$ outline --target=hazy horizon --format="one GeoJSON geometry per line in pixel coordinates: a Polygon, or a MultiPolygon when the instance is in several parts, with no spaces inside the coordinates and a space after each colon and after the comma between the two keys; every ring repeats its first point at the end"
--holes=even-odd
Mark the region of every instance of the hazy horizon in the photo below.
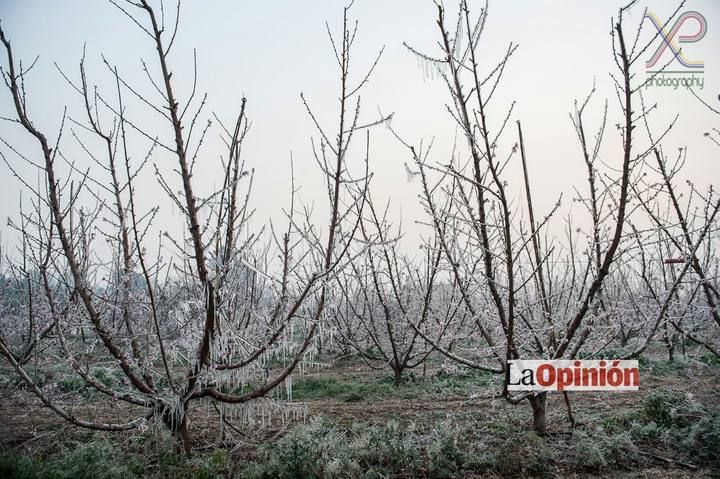
{"type": "MultiPolygon", "coordinates": [[[[325,27],[325,20],[335,34],[342,28],[342,4],[326,0],[311,2],[183,2],[180,15],[180,30],[170,60],[181,104],[188,98],[192,83],[193,48],[197,49],[198,93],[208,92],[207,106],[198,124],[216,115],[226,124],[233,124],[244,96],[252,126],[242,150],[247,166],[256,170],[252,206],[256,209],[254,225],[281,222],[289,200],[291,151],[301,198],[321,212],[323,201],[322,175],[312,157],[310,137],[319,137],[299,98],[302,91],[321,122],[334,132],[339,84],[337,68],[325,27]]],[[[497,151],[506,156],[517,140],[515,120],[522,121],[537,216],[546,215],[562,193],[564,202],[549,231],[561,236],[569,212],[579,225],[587,225],[587,212],[572,199],[586,188],[586,172],[576,135],[569,117],[575,99],[584,100],[595,81],[597,90],[586,117],[587,126],[595,134],[606,98],[609,102],[608,125],[600,159],[608,167],[618,167],[621,157],[617,124],[621,114],[609,74],[614,72],[609,22],[623,2],[524,1],[490,3],[487,29],[481,42],[483,70],[490,72],[512,42],[520,45],[510,61],[490,109],[492,129],[497,130],[513,100],[516,107],[497,151]]],[[[154,92],[142,69],[141,58],[157,72],[152,41],[112,4],[85,0],[62,1],[6,0],[0,6],[0,20],[18,59],[28,66],[38,54],[40,58],[26,82],[30,116],[54,142],[65,105],[71,118],[84,120],[80,98],[60,75],[54,63],[76,82],[79,78],[78,63],[85,46],[89,82],[110,98],[115,98],[114,80],[102,61],[102,54],[130,84],[151,96],[154,92]]],[[[376,2],[357,0],[349,14],[360,22],[351,68],[355,81],[360,80],[382,46],[386,49],[362,97],[361,123],[377,119],[379,113],[394,113],[392,126],[406,141],[416,144],[434,142],[430,160],[447,164],[455,139],[461,148],[465,144],[445,106],[452,100],[442,80],[402,44],[431,55],[438,55],[436,9],[432,2],[376,2]]],[[[687,147],[687,163],[681,175],[705,189],[720,180],[720,165],[712,143],[702,135],[715,124],[713,115],[686,90],[654,87],[643,89],[646,105],[659,104],[650,121],[657,133],[664,129],[677,113],[679,121],[662,143],[668,153],[687,147]]],[[[371,132],[370,161],[374,176],[371,189],[378,205],[389,200],[393,220],[402,219],[405,234],[402,247],[411,253],[430,230],[416,223],[426,218],[418,199],[420,184],[407,179],[403,163],[411,161],[407,151],[386,128],[378,127],[371,132]]],[[[688,1],[681,11],[699,11],[707,21],[707,33],[700,42],[683,44],[683,54],[705,63],[703,88],[697,93],[715,108],[720,107],[720,66],[716,57],[720,42],[720,4],[714,1],[688,1]]],[[[181,216],[157,184],[150,165],[137,183],[138,202],[145,210],[159,204],[163,213],[155,227],[173,234],[181,233],[181,216]]],[[[17,235],[7,225],[7,218],[18,221],[20,183],[1,162],[0,212],[3,253],[16,257],[17,235]]],[[[200,192],[207,192],[222,183],[220,155],[226,153],[216,130],[210,132],[193,179],[200,192]]],[[[128,100],[128,117],[167,137],[172,130],[138,101],[128,100]]],[[[630,30],[642,20],[645,7],[664,19],[678,6],[678,2],[639,2],[625,19],[630,30]]],[[[18,126],[2,121],[0,137],[36,159],[38,149],[18,126]]],[[[522,180],[519,156],[514,155],[506,175],[516,205],[522,205],[522,180]]],[[[79,170],[92,164],[66,131],[64,153],[78,160],[79,170]]],[[[28,182],[38,176],[2,144],[0,150],[28,182]]],[[[7,89],[1,96],[0,116],[14,117],[7,89]]],[[[153,159],[164,172],[174,169],[171,160],[159,154],[153,159]]],[[[134,146],[133,160],[137,162],[150,143],[142,140],[134,146]]],[[[646,77],[644,63],[635,67],[638,81],[646,77]]],[[[362,161],[362,147],[349,160],[357,165],[362,161]]],[[[692,34],[697,27],[689,22],[681,34],[692,34]]],[[[454,21],[455,6],[449,2],[449,23],[454,21]]],[[[471,11],[478,12],[483,2],[470,2],[471,11]]],[[[660,64],[672,60],[666,50],[660,64]]],[[[640,131],[638,148],[647,143],[640,131]]]]}

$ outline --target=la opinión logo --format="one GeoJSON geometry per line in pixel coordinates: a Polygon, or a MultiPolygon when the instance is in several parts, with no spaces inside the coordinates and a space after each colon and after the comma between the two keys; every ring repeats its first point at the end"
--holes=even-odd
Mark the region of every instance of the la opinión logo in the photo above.
{"type": "Polygon", "coordinates": [[[691,59],[689,54],[680,46],[684,44],[697,43],[705,37],[707,30],[707,22],[704,16],[696,11],[687,11],[679,15],[672,24],[665,25],[654,12],[646,10],[642,21],[648,20],[653,27],[657,34],[657,47],[646,62],[646,73],[649,75],[645,83],[646,88],[651,87],[669,87],[676,89],[681,86],[686,88],[695,87],[702,89],[704,85],[704,61],[691,59]],[[673,56],[668,58],[667,52],[673,56]]]}
{"type": "Polygon", "coordinates": [[[507,390],[514,391],[637,391],[639,387],[639,369],[637,360],[513,360],[508,362],[510,377],[507,390]]]}

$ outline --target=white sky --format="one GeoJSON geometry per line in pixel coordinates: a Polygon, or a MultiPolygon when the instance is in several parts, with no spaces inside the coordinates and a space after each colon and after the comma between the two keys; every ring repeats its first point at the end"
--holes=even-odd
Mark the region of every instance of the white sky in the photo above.
{"type": "MultiPolygon", "coordinates": [[[[342,2],[328,0],[259,2],[222,0],[202,1],[183,1],[180,34],[170,59],[181,103],[188,98],[192,76],[192,48],[197,48],[200,91],[208,93],[207,119],[213,111],[228,124],[233,122],[244,94],[253,125],[244,148],[246,163],[257,171],[253,200],[257,224],[280,220],[288,199],[290,150],[294,154],[297,183],[306,202],[324,202],[320,173],[312,159],[309,137],[318,136],[299,99],[303,91],[320,119],[335,133],[339,80],[324,24],[326,19],[335,33],[341,28],[342,2]]],[[[483,66],[492,69],[511,41],[519,45],[491,108],[491,125],[499,125],[510,102],[517,101],[513,119],[522,121],[538,216],[543,216],[564,192],[563,215],[572,207],[573,186],[585,191],[585,168],[569,116],[574,100],[584,98],[596,78],[598,92],[586,120],[595,131],[605,97],[610,101],[608,127],[601,160],[617,167],[622,159],[615,127],[621,115],[608,73],[613,71],[609,20],[624,1],[514,0],[491,2],[487,30],[479,51],[483,66]]],[[[134,86],[151,93],[139,59],[157,69],[152,43],[121,12],[102,0],[0,0],[0,18],[7,36],[12,40],[16,56],[28,65],[37,54],[41,56],[27,84],[30,113],[37,125],[51,136],[57,132],[64,105],[72,117],[83,118],[78,99],[53,66],[53,61],[73,78],[78,79],[78,62],[86,43],[89,82],[114,99],[114,82],[100,59],[101,52],[134,86]]],[[[447,162],[456,132],[445,106],[451,99],[441,79],[426,79],[415,57],[403,47],[403,41],[432,56],[439,52],[435,5],[429,0],[357,0],[351,12],[360,23],[352,68],[358,80],[383,44],[386,50],[371,82],[362,95],[364,120],[375,119],[379,107],[383,113],[395,112],[393,127],[410,142],[435,140],[433,160],[447,162]]],[[[690,148],[684,175],[704,187],[720,184],[720,151],[701,135],[720,122],[685,91],[653,88],[645,91],[647,104],[658,102],[659,110],[652,122],[660,130],[677,113],[680,122],[663,144],[667,151],[690,148]]],[[[371,167],[375,174],[373,189],[377,204],[390,198],[396,219],[402,209],[408,250],[415,248],[424,229],[413,222],[425,217],[418,203],[419,183],[407,183],[403,165],[408,155],[385,128],[372,130],[371,167]]],[[[707,20],[708,32],[702,41],[682,48],[688,58],[705,61],[703,99],[720,108],[720,1],[689,0],[683,10],[698,10],[707,20]]],[[[0,230],[5,251],[16,244],[14,233],[5,225],[7,217],[17,219],[20,184],[0,162],[0,230]]],[[[137,185],[141,205],[163,207],[158,228],[178,232],[179,214],[173,210],[148,169],[137,185]]],[[[194,180],[200,193],[221,183],[219,155],[223,153],[214,131],[201,157],[194,180]]],[[[645,6],[665,19],[679,2],[654,0],[639,3],[626,20],[629,29],[641,21],[645,6]]],[[[128,101],[129,117],[168,139],[169,128],[140,105],[128,101]]],[[[16,126],[0,122],[0,137],[37,159],[37,149],[16,126]]],[[[518,155],[506,176],[519,200],[522,181],[518,155]]],[[[498,147],[504,156],[516,141],[514,123],[498,147]]],[[[12,116],[10,96],[4,91],[0,96],[0,115],[12,116]]],[[[89,164],[67,135],[65,149],[78,155],[78,164],[89,164]]],[[[155,160],[164,172],[175,166],[159,154],[155,160]]],[[[3,144],[0,149],[10,161],[20,164],[3,144]]],[[[32,182],[35,174],[29,167],[18,167],[32,182]]],[[[680,34],[692,34],[696,27],[689,21],[680,34]]],[[[645,79],[644,64],[637,65],[637,80],[645,79]]],[[[582,223],[583,212],[575,205],[574,216],[582,223]]],[[[470,1],[471,8],[478,12],[482,2],[470,1]]],[[[147,143],[143,141],[134,154],[139,156],[147,143]]],[[[562,217],[557,217],[556,230],[563,227],[562,217]]],[[[455,9],[454,1],[445,2],[452,13],[455,9]]]]}

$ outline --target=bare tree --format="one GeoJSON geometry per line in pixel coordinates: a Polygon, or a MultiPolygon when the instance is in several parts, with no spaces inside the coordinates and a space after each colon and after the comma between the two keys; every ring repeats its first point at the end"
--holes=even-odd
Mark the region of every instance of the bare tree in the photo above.
{"type": "MultiPolygon", "coordinates": [[[[408,47],[415,55],[435,66],[446,83],[452,99],[448,110],[466,139],[467,157],[449,162],[428,162],[428,154],[404,142],[422,175],[423,199],[444,258],[459,289],[475,330],[466,354],[457,354],[445,347],[449,338],[466,336],[468,330],[458,329],[445,336],[445,341],[431,341],[432,346],[449,358],[471,367],[502,373],[505,377],[503,396],[513,404],[527,399],[532,409],[536,431],[546,433],[545,393],[510,395],[507,390],[510,360],[542,357],[550,359],[575,358],[583,348],[602,348],[602,325],[617,323],[618,310],[604,303],[603,289],[626,250],[624,229],[630,215],[638,208],[632,186],[642,174],[639,165],[665,134],[644,150],[636,149],[634,130],[648,112],[635,106],[640,87],[633,82],[633,67],[647,47],[639,44],[640,28],[636,31],[632,44],[628,43],[624,18],[634,1],[622,8],[612,26],[613,55],[619,74],[613,77],[623,121],[617,128],[622,141],[618,165],[608,173],[599,174],[596,163],[604,131],[606,112],[594,141],[588,141],[582,116],[592,93],[571,117],[579,138],[589,177],[590,196],[582,202],[588,206],[593,226],[585,262],[579,256],[571,222],[565,252],[543,232],[560,202],[539,221],[534,211],[524,142],[519,122],[516,146],[504,150],[501,145],[514,107],[493,124],[488,113],[507,64],[517,47],[511,43],[502,58],[485,73],[480,64],[479,47],[488,16],[487,2],[474,20],[466,1],[460,1],[457,21],[448,26],[445,7],[437,4],[441,55],[436,58],[408,47]],[[504,170],[519,150],[524,173],[527,223],[519,217],[522,209],[512,202],[504,170]]],[[[432,339],[432,331],[421,333],[426,340],[432,339]]],[[[567,397],[568,413],[573,421],[567,397]]]]}
{"type": "Polygon", "coordinates": [[[240,150],[250,126],[244,98],[231,128],[215,117],[227,149],[222,158],[222,186],[203,195],[192,177],[197,165],[207,163],[205,149],[213,122],[202,123],[208,96],[198,93],[195,60],[192,91],[184,102],[177,93],[169,58],[179,29],[180,3],[171,22],[162,3],[109,0],[156,47],[155,69],[142,61],[153,94],[146,94],[129,82],[104,58],[113,86],[109,95],[89,85],[83,56],[78,82],[60,71],[85,105],[80,118],[63,113],[59,132],[53,140],[33,121],[24,81],[29,71],[14,58],[10,42],[0,30],[7,57],[4,77],[16,116],[10,120],[34,140],[38,152],[26,156],[4,139],[4,147],[39,173],[40,181],[34,187],[3,153],[3,160],[34,198],[29,211],[23,210],[17,228],[23,239],[23,263],[9,268],[18,291],[25,299],[13,307],[13,321],[2,321],[0,354],[44,404],[74,425],[99,430],[128,430],[156,418],[170,428],[187,456],[191,453],[189,420],[195,400],[237,405],[263,396],[289,380],[294,369],[313,348],[327,309],[335,304],[334,278],[350,262],[351,245],[359,227],[370,177],[368,166],[369,132],[366,137],[364,165],[356,175],[348,168],[348,153],[355,135],[378,123],[360,124],[359,91],[367,82],[377,62],[354,84],[349,74],[350,52],[358,27],[348,24],[348,7],[344,11],[342,36],[330,36],[341,79],[339,119],[334,139],[319,125],[303,96],[303,101],[322,138],[313,152],[327,184],[327,218],[322,231],[313,224],[310,210],[297,208],[293,181],[285,232],[271,228],[271,243],[262,247],[263,230],[250,231],[252,171],[246,168],[240,150]],[[25,366],[33,356],[33,370],[51,366],[54,353],[86,383],[113,402],[127,403],[125,423],[88,420],[68,409],[25,366]],[[183,217],[183,237],[163,233],[158,236],[156,255],[148,251],[159,206],[140,204],[136,183],[152,163],[158,184],[183,217]],[[160,119],[161,131],[144,127],[135,108],[160,119]],[[101,364],[121,379],[108,385],[95,374],[101,364]],[[277,373],[269,375],[267,365],[274,358],[283,364],[277,373]],[[79,154],[64,141],[69,129],[79,154]],[[91,168],[82,168],[79,153],[90,159],[91,168]],[[101,237],[110,247],[107,256],[98,244],[101,237]]]}
{"type": "Polygon", "coordinates": [[[395,387],[401,384],[404,371],[422,365],[432,351],[419,335],[417,327],[431,321],[449,323],[457,310],[452,301],[439,304],[435,296],[439,277],[442,273],[439,268],[441,256],[439,250],[431,245],[425,249],[427,254],[419,263],[398,251],[402,233],[400,226],[395,232],[387,218],[388,207],[380,215],[368,196],[367,219],[361,220],[361,230],[364,243],[373,245],[337,279],[342,293],[342,301],[335,317],[338,332],[343,342],[353,349],[370,369],[379,370],[389,367],[393,372],[395,387]]]}

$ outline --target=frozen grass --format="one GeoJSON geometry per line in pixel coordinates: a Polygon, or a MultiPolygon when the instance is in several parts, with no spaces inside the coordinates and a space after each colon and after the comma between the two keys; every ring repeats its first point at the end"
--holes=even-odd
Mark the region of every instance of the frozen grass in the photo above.
{"type": "Polygon", "coordinates": [[[305,400],[331,398],[349,402],[362,401],[370,401],[380,399],[409,399],[421,397],[425,398],[452,395],[465,395],[470,391],[486,387],[499,377],[488,373],[473,371],[465,371],[458,374],[435,373],[425,378],[419,377],[412,373],[406,377],[401,387],[394,387],[392,377],[366,378],[345,378],[330,376],[313,376],[298,380],[293,384],[293,399],[298,400],[305,400]]]}

